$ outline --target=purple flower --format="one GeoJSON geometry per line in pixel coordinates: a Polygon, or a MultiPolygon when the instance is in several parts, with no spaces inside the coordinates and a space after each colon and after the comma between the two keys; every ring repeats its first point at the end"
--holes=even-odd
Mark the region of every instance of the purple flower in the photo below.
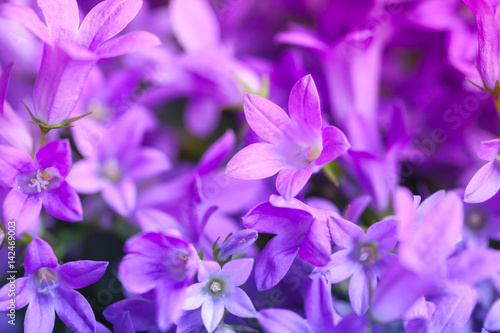
{"type": "Polygon", "coordinates": [[[234,255],[242,251],[253,244],[258,238],[258,233],[254,230],[250,229],[246,229],[237,232],[231,236],[228,240],[223,243],[218,254],[218,260],[224,260],[230,256],[234,255]]]}
{"type": "MultiPolygon", "coordinates": [[[[139,181],[158,175],[170,168],[170,161],[161,151],[150,147],[141,147],[146,125],[141,112],[137,111],[131,111],[120,118],[102,135],[101,142],[92,149],[82,149],[85,159],[75,163],[68,177],[68,182],[80,193],[89,194],[101,192],[103,198],[114,211],[125,216],[131,213],[135,207],[137,192],[136,186],[139,181]]],[[[82,142],[78,141],[78,144],[83,146],[88,142],[82,137],[82,142]]]]}
{"type": "Polygon", "coordinates": [[[130,291],[137,294],[143,294],[153,290],[156,307],[156,324],[162,330],[166,330],[181,316],[182,306],[186,297],[186,288],[192,281],[198,267],[199,258],[193,246],[187,242],[176,232],[165,232],[163,233],[146,233],[137,235],[129,239],[125,246],[126,255],[119,267],[119,276],[124,286],[130,291]]]}
{"type": "Polygon", "coordinates": [[[245,115],[249,125],[264,142],[254,143],[240,151],[229,161],[226,170],[228,176],[247,180],[267,178],[279,172],[276,182],[276,187],[279,193],[288,199],[296,196],[308,181],[312,173],[318,171],[324,165],[340,156],[350,147],[343,132],[333,126],[328,126],[322,129],[322,121],[319,97],[313,78],[309,75],[298,81],[292,89],[289,100],[288,115],[277,105],[257,95],[245,95],[243,102],[245,115]]]}
{"type": "Polygon", "coordinates": [[[65,180],[70,170],[72,161],[69,140],[58,140],[50,143],[39,149],[34,159],[25,152],[10,146],[0,145],[0,167],[3,171],[0,177],[0,181],[12,188],[5,199],[3,206],[4,220],[18,222],[16,232],[20,234],[29,228],[37,219],[41,211],[42,203],[48,213],[59,219],[70,221],[78,221],[82,219],[82,208],[80,200],[76,192],[65,180]]]}
{"type": "Polygon", "coordinates": [[[222,320],[224,313],[224,309],[239,317],[248,318],[256,317],[257,314],[251,300],[245,292],[238,287],[245,283],[251,273],[253,265],[253,259],[238,259],[227,263],[221,268],[218,263],[209,261],[201,261],[198,273],[198,278],[199,282],[188,287],[187,292],[188,296],[183,306],[183,310],[193,310],[201,307],[201,314],[204,325],[208,332],[213,332],[222,320]]]}
{"type": "Polygon", "coordinates": [[[34,89],[34,110],[39,120],[46,125],[56,125],[67,119],[75,107],[88,74],[96,62],[101,58],[115,57],[132,51],[138,48],[155,46],[160,44],[158,38],[148,32],[140,31],[132,32],[119,37],[112,38],[117,34],[134,18],[142,5],[142,0],[108,0],[100,3],[92,9],[84,19],[80,22],[77,0],[59,1],[39,0],[38,4],[44,16],[47,26],[39,18],[33,9],[13,4],[3,4],[0,8],[0,16],[16,19],[45,43],[40,71],[34,89]]]}
{"type": "MultiPolygon", "coordinates": [[[[96,322],[92,309],[85,297],[72,289],[79,289],[94,283],[101,278],[104,273],[108,263],[84,260],[67,263],[60,265],[50,245],[36,236],[28,246],[24,264],[26,276],[15,280],[16,289],[15,304],[15,310],[28,305],[24,323],[25,332],[34,332],[47,333],[52,332],[54,326],[55,312],[62,321],[71,329],[78,332],[95,332],[96,322]]],[[[13,298],[9,296],[10,282],[0,289],[0,308],[9,309],[13,298]]]]}
{"type": "Polygon", "coordinates": [[[483,141],[478,151],[478,157],[484,160],[488,161],[488,163],[479,169],[470,181],[465,190],[464,201],[468,203],[478,203],[486,201],[495,195],[500,188],[500,139],[494,139],[496,140],[483,141]]]}
{"type": "Polygon", "coordinates": [[[366,233],[359,227],[349,221],[337,219],[337,221],[331,223],[330,226],[332,235],[340,234],[338,230],[347,231],[343,236],[342,247],[330,256],[330,262],[324,267],[316,268],[314,273],[319,273],[328,270],[326,276],[330,283],[339,283],[351,277],[349,284],[349,297],[354,311],[357,315],[361,315],[365,314],[369,307],[370,292],[375,289],[380,276],[390,263],[394,255],[387,253],[395,247],[397,240],[396,220],[392,219],[383,220],[374,224],[367,229],[366,233]]]}
{"type": "Polygon", "coordinates": [[[109,322],[113,323],[115,332],[121,332],[126,333],[140,331],[148,331],[156,327],[155,309],[154,302],[146,299],[127,299],[115,303],[106,308],[103,314],[109,322]],[[128,330],[124,329],[126,327],[132,327],[128,330]]]}

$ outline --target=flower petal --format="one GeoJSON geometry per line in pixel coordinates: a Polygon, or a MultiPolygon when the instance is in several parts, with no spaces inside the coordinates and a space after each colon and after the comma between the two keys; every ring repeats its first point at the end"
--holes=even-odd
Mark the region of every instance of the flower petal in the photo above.
{"type": "Polygon", "coordinates": [[[25,261],[24,263],[26,274],[30,275],[34,273],[39,269],[43,267],[45,268],[54,269],[58,267],[58,261],[50,245],[46,242],[38,237],[35,237],[29,244],[26,255],[25,261]]]}
{"type": "Polygon", "coordinates": [[[368,309],[369,305],[369,298],[370,292],[369,281],[364,270],[362,269],[357,269],[353,274],[350,280],[349,285],[349,298],[352,307],[357,316],[361,316],[365,314],[368,309]]]}
{"type": "Polygon", "coordinates": [[[16,221],[16,234],[19,235],[28,230],[37,222],[41,212],[42,202],[37,196],[27,196],[16,189],[12,189],[4,199],[3,208],[4,221],[16,221]]]}
{"type": "Polygon", "coordinates": [[[9,295],[12,292],[11,287],[11,283],[9,282],[3,286],[0,290],[0,309],[10,309],[11,300],[15,300],[14,306],[16,310],[20,309],[24,307],[36,296],[33,285],[33,281],[28,277],[23,277],[15,279],[15,296],[13,297],[9,295]]]}
{"type": "Polygon", "coordinates": [[[224,306],[222,302],[215,302],[215,303],[210,300],[205,302],[202,306],[202,319],[205,327],[209,333],[213,332],[222,319],[224,312],[224,306]]]}
{"type": "Polygon", "coordinates": [[[41,9],[53,40],[57,40],[58,39],[63,40],[76,41],[76,36],[79,24],[80,23],[78,6],[76,0],[37,0],[38,5],[41,9]]]}
{"type": "Polygon", "coordinates": [[[212,261],[200,261],[199,265],[198,274],[198,280],[199,282],[203,282],[209,279],[210,275],[217,273],[221,271],[221,269],[220,265],[216,262],[212,261]]]}
{"type": "Polygon", "coordinates": [[[464,201],[468,203],[478,203],[483,202],[489,199],[495,195],[500,188],[500,171],[499,162],[495,160],[492,160],[479,169],[470,181],[465,190],[464,201]]]}
{"type": "Polygon", "coordinates": [[[155,317],[155,307],[153,302],[145,299],[126,299],[112,304],[103,311],[103,314],[109,322],[114,323],[118,321],[124,312],[129,312],[131,320],[135,329],[138,331],[146,331],[151,329],[156,326],[155,317]]]}
{"type": "Polygon", "coordinates": [[[500,330],[500,299],[499,299],[492,304],[488,312],[484,321],[484,326],[487,330],[491,331],[495,331],[500,330]]]}
{"type": "Polygon", "coordinates": [[[324,331],[327,332],[335,332],[334,328],[341,318],[335,311],[331,294],[331,284],[327,282],[324,278],[319,276],[309,278],[304,301],[304,310],[309,324],[318,332],[324,331]]]}
{"type": "Polygon", "coordinates": [[[257,95],[248,94],[244,96],[243,101],[244,110],[246,119],[249,125],[256,134],[265,141],[272,142],[288,137],[287,131],[289,131],[291,127],[291,121],[287,114],[280,107],[268,100],[257,95]]]}
{"type": "Polygon", "coordinates": [[[369,227],[366,234],[367,236],[366,241],[377,241],[379,250],[386,252],[391,251],[395,246],[398,240],[397,228],[398,222],[396,219],[388,219],[375,223],[369,227]]]}
{"type": "Polygon", "coordinates": [[[128,216],[133,210],[135,206],[137,194],[137,190],[135,185],[133,181],[129,178],[124,178],[117,184],[109,184],[103,188],[102,193],[103,198],[110,206],[114,210],[119,214],[124,216],[128,216]]]}
{"type": "Polygon", "coordinates": [[[29,304],[26,313],[24,321],[24,330],[27,332],[52,333],[53,331],[55,319],[55,314],[53,304],[53,298],[49,295],[43,295],[39,294],[34,297],[29,304]]]}
{"type": "Polygon", "coordinates": [[[220,41],[220,30],[218,20],[211,6],[206,1],[200,0],[173,0],[170,5],[170,17],[173,31],[177,39],[185,50],[189,52],[205,51],[207,49],[213,49],[217,47],[220,41]]]}
{"type": "Polygon", "coordinates": [[[284,169],[280,171],[277,177],[276,182],[276,189],[284,198],[288,200],[297,196],[306,184],[310,178],[313,170],[313,165],[311,164],[306,167],[301,169],[296,170],[292,169],[284,169]]]}
{"type": "Polygon", "coordinates": [[[135,180],[140,180],[156,176],[170,169],[171,163],[167,156],[162,152],[154,148],[144,147],[139,150],[127,163],[127,172],[130,177],[135,180]]]}
{"type": "Polygon", "coordinates": [[[350,277],[356,269],[358,265],[355,261],[351,259],[351,254],[349,250],[341,250],[334,253],[330,256],[330,261],[323,267],[315,269],[315,272],[318,272],[328,270],[330,271],[327,278],[330,283],[338,283],[343,281],[350,277]]]}
{"type": "Polygon", "coordinates": [[[33,160],[27,153],[17,148],[5,145],[0,145],[0,170],[3,170],[0,174],[0,181],[6,185],[10,187],[14,187],[15,183],[16,177],[19,173],[26,172],[35,172],[36,170],[34,165],[33,160]]]}
{"type": "Polygon", "coordinates": [[[0,5],[0,16],[17,20],[20,23],[32,33],[39,38],[45,43],[51,44],[52,40],[49,33],[49,29],[47,27],[40,19],[33,9],[28,7],[7,3],[3,3],[5,4],[0,5]]]}
{"type": "Polygon", "coordinates": [[[221,113],[221,106],[213,100],[209,98],[195,97],[189,101],[184,112],[184,122],[188,130],[196,136],[200,138],[206,138],[214,131],[220,121],[221,113]]]}
{"type": "Polygon", "coordinates": [[[182,309],[185,310],[193,310],[198,308],[202,306],[202,305],[205,300],[202,291],[205,284],[203,283],[196,283],[194,284],[189,286],[186,290],[186,298],[183,304],[182,309]]]}
{"type": "Polygon", "coordinates": [[[484,160],[489,161],[493,160],[494,159],[499,155],[500,151],[500,139],[493,139],[495,140],[483,141],[482,141],[477,153],[478,157],[484,160]]]}
{"type": "Polygon", "coordinates": [[[36,161],[40,167],[40,171],[50,167],[54,167],[58,170],[61,177],[65,178],[69,174],[71,167],[72,161],[71,150],[69,140],[65,139],[63,140],[57,140],[49,143],[41,147],[38,151],[36,155],[36,161]]]}
{"type": "Polygon", "coordinates": [[[350,145],[345,135],[341,130],[336,127],[332,126],[326,126],[322,131],[323,148],[320,155],[313,163],[317,165],[322,166],[334,160],[346,152],[350,147],[350,145]]]}
{"type": "Polygon", "coordinates": [[[56,290],[56,295],[53,300],[54,308],[58,316],[71,330],[84,333],[91,333],[95,332],[96,324],[96,320],[92,309],[89,303],[85,297],[79,293],[71,289],[65,288],[60,286],[56,290]]]}
{"type": "Polygon", "coordinates": [[[155,304],[157,309],[156,314],[156,321],[160,331],[165,332],[179,319],[182,314],[182,305],[184,304],[186,297],[186,291],[184,283],[173,285],[171,281],[164,279],[158,283],[155,289],[155,304]]]}
{"type": "Polygon", "coordinates": [[[494,275],[495,273],[500,272],[500,251],[494,250],[493,249],[479,248],[480,249],[466,250],[449,259],[446,263],[448,275],[449,279],[457,282],[469,285],[473,285],[494,275]]]}
{"type": "Polygon", "coordinates": [[[309,135],[313,138],[321,136],[322,121],[319,96],[315,83],[311,75],[307,75],[299,80],[293,87],[290,94],[288,105],[288,110],[291,120],[295,123],[309,135]]]}
{"type": "Polygon", "coordinates": [[[158,37],[148,32],[144,31],[134,31],[107,41],[96,49],[97,56],[101,58],[109,58],[118,56],[137,51],[146,48],[157,46],[161,44],[161,42],[158,37]]]}
{"type": "Polygon", "coordinates": [[[283,278],[290,268],[297,255],[299,248],[300,240],[285,236],[279,235],[271,239],[259,255],[256,262],[255,269],[255,277],[257,288],[260,291],[270,289],[279,283],[283,278]]]}
{"type": "Polygon", "coordinates": [[[153,260],[147,260],[141,255],[133,254],[129,254],[124,257],[119,266],[119,274],[120,280],[125,287],[132,292],[138,294],[142,294],[147,292],[156,287],[158,281],[161,277],[163,273],[159,268],[157,262],[153,260]],[[136,269],[141,266],[140,270],[136,269]]]}
{"type": "Polygon", "coordinates": [[[244,258],[230,261],[223,266],[222,272],[230,276],[232,283],[236,286],[240,286],[246,282],[249,277],[253,267],[254,260],[251,258],[244,258]]]}
{"type": "Polygon", "coordinates": [[[302,243],[298,254],[301,259],[315,266],[322,266],[328,263],[331,252],[331,245],[328,235],[328,229],[323,221],[315,219],[312,222],[302,243]]]}
{"type": "Polygon", "coordinates": [[[92,8],[81,23],[79,32],[81,42],[92,51],[96,50],[99,46],[123,30],[128,24],[137,14],[142,5],[143,0],[109,0],[98,3],[94,8],[92,8]]]}
{"type": "Polygon", "coordinates": [[[364,235],[364,231],[360,227],[353,223],[349,221],[343,219],[330,216],[328,220],[328,224],[331,238],[332,242],[339,246],[343,248],[347,248],[351,246],[353,239],[361,237],[364,235]]]}
{"type": "Polygon", "coordinates": [[[299,333],[312,333],[313,331],[309,326],[306,320],[296,313],[292,311],[284,309],[280,309],[268,308],[270,309],[265,309],[259,312],[257,316],[257,319],[260,325],[264,328],[266,332],[276,332],[299,333]]]}
{"type": "Polygon", "coordinates": [[[58,267],[57,271],[63,276],[70,287],[74,289],[79,289],[94,283],[98,281],[102,277],[105,272],[108,262],[104,262],[87,260],[78,260],[80,261],[69,262],[62,265],[58,267]]]}
{"type": "Polygon", "coordinates": [[[207,174],[215,169],[226,159],[228,155],[234,147],[236,139],[235,133],[231,130],[227,130],[223,136],[222,136],[214,143],[208,148],[201,158],[198,164],[197,169],[198,174],[203,175],[207,174]]]}
{"type": "Polygon", "coordinates": [[[239,317],[246,318],[253,318],[257,316],[256,310],[249,297],[244,291],[239,288],[235,288],[230,296],[224,299],[224,305],[227,310],[234,315],[239,317]]]}
{"type": "Polygon", "coordinates": [[[288,165],[287,161],[285,159],[280,153],[276,146],[268,143],[254,143],[240,150],[228,163],[226,169],[226,174],[231,177],[246,180],[250,180],[267,178],[274,175],[288,165]]]}
{"type": "Polygon", "coordinates": [[[43,204],[48,213],[57,218],[63,220],[72,222],[77,221],[81,221],[83,217],[82,207],[80,199],[78,195],[75,191],[66,181],[62,181],[58,188],[46,191],[45,196],[43,199],[43,204]]]}
{"type": "Polygon", "coordinates": [[[67,177],[66,180],[72,188],[73,188],[79,193],[88,194],[92,194],[97,193],[101,190],[104,185],[104,183],[99,176],[100,166],[97,160],[89,159],[85,159],[77,162],[72,166],[71,171],[67,177]]]}

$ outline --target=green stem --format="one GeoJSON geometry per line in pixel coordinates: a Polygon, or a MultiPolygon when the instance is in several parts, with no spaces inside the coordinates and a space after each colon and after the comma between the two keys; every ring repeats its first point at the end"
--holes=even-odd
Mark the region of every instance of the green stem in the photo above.
{"type": "Polygon", "coordinates": [[[47,130],[41,127],[40,126],[41,131],[40,146],[40,148],[45,145],[46,135],[48,132],[47,130]]]}

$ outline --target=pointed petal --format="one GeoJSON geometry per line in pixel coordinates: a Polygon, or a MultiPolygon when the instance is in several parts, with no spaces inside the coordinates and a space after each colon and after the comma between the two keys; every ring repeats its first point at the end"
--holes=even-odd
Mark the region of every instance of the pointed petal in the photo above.
{"type": "Polygon", "coordinates": [[[68,140],[64,139],[65,140],[57,140],[49,143],[45,145],[39,149],[36,155],[36,161],[40,167],[40,171],[50,167],[54,167],[58,170],[60,175],[64,178],[68,175],[71,168],[72,160],[70,144],[68,140]]]}
{"type": "Polygon", "coordinates": [[[398,221],[395,219],[388,219],[375,223],[369,227],[366,234],[367,236],[367,241],[377,241],[379,250],[386,252],[391,251],[395,246],[398,240],[397,227],[398,221]]]}
{"type": "Polygon", "coordinates": [[[95,332],[96,322],[92,308],[85,297],[79,293],[71,289],[60,287],[56,289],[57,293],[53,300],[54,308],[59,318],[72,330],[84,333],[91,333],[95,332]]]}
{"type": "Polygon", "coordinates": [[[94,283],[98,281],[102,277],[105,272],[108,262],[104,262],[87,260],[78,260],[80,261],[69,262],[62,265],[56,270],[63,276],[68,284],[72,289],[79,289],[94,283]]]}
{"type": "Polygon", "coordinates": [[[144,31],[133,31],[135,32],[128,33],[122,36],[117,37],[106,42],[100,46],[95,50],[96,53],[99,58],[109,58],[119,56],[133,52],[135,52],[142,49],[157,46],[162,44],[158,37],[148,32],[144,31]]]}
{"type": "Polygon", "coordinates": [[[482,141],[480,146],[478,150],[478,157],[484,160],[489,161],[493,160],[494,159],[499,155],[500,149],[500,139],[493,139],[495,140],[483,141],[482,141]]]}
{"type": "Polygon", "coordinates": [[[155,309],[154,302],[143,299],[126,299],[112,304],[103,311],[103,314],[109,322],[114,323],[118,321],[124,312],[129,312],[133,327],[138,331],[146,331],[155,326],[155,309]]]}
{"type": "Polygon", "coordinates": [[[104,200],[119,214],[124,216],[128,216],[133,210],[135,206],[136,201],[137,191],[136,187],[134,183],[131,179],[127,178],[123,178],[118,184],[110,184],[104,187],[102,191],[102,195],[104,200]]]}
{"type": "Polygon", "coordinates": [[[313,331],[302,317],[296,313],[289,310],[284,309],[280,309],[268,308],[270,309],[265,309],[259,312],[257,316],[257,319],[260,325],[264,328],[266,332],[277,332],[300,333],[312,333],[313,331]]]}
{"type": "Polygon", "coordinates": [[[11,283],[5,284],[0,290],[0,308],[5,309],[11,309],[7,307],[11,304],[11,300],[15,299],[15,308],[16,310],[20,309],[24,307],[36,296],[33,284],[29,277],[23,277],[15,279],[15,295],[13,298],[11,294],[12,292],[11,287],[11,283]]]}
{"type": "Polygon", "coordinates": [[[369,305],[369,296],[370,292],[369,281],[364,270],[362,269],[357,269],[353,274],[349,283],[349,300],[351,301],[351,305],[356,315],[361,316],[365,314],[368,309],[369,305]]]}
{"type": "Polygon", "coordinates": [[[205,284],[203,283],[196,283],[194,284],[189,286],[186,290],[186,298],[183,304],[182,309],[185,310],[193,310],[198,308],[202,306],[202,305],[205,300],[202,291],[205,284]]]}
{"type": "Polygon", "coordinates": [[[232,283],[236,286],[240,286],[246,282],[249,277],[253,267],[254,260],[251,258],[244,258],[230,261],[223,266],[222,272],[230,276],[232,283]]]}
{"type": "Polygon", "coordinates": [[[4,199],[3,208],[4,221],[16,221],[16,234],[19,235],[28,230],[38,221],[42,206],[42,201],[36,196],[27,196],[16,189],[12,189],[4,199]]]}
{"type": "Polygon", "coordinates": [[[52,39],[49,33],[49,29],[45,25],[40,19],[33,9],[23,6],[7,3],[3,3],[5,4],[0,5],[0,16],[17,20],[20,23],[31,32],[45,43],[52,44],[52,39]]]}
{"type": "Polygon", "coordinates": [[[198,279],[201,283],[209,279],[210,275],[217,273],[221,271],[221,267],[220,266],[217,262],[211,261],[200,261],[199,265],[198,274],[198,279]]]}
{"type": "Polygon", "coordinates": [[[279,235],[270,240],[257,259],[255,269],[255,277],[257,288],[260,291],[269,289],[278,284],[288,271],[296,257],[299,249],[300,241],[289,237],[279,235]]]}
{"type": "Polygon", "coordinates": [[[286,138],[288,136],[287,132],[291,127],[291,121],[287,114],[280,107],[268,100],[256,95],[248,94],[243,97],[243,103],[246,120],[254,132],[265,141],[270,142],[274,142],[280,139],[286,138]]]}
{"type": "Polygon", "coordinates": [[[224,311],[224,306],[222,302],[213,302],[210,300],[205,302],[202,306],[202,319],[205,327],[209,333],[213,332],[222,319],[224,311]]]}
{"type": "Polygon", "coordinates": [[[71,171],[67,177],[66,180],[71,187],[75,189],[78,193],[87,194],[92,194],[97,193],[103,188],[104,184],[99,175],[100,171],[100,166],[97,160],[88,159],[84,159],[77,162],[72,166],[71,171]]]}
{"type": "Polygon", "coordinates": [[[145,260],[143,256],[135,254],[127,254],[121,262],[119,268],[119,274],[120,280],[125,287],[132,292],[138,294],[146,293],[156,287],[158,281],[161,277],[162,273],[158,271],[158,263],[154,260],[145,260]],[[141,267],[141,270],[138,270],[137,267],[141,267]]]}
{"type": "Polygon", "coordinates": [[[214,170],[224,161],[234,148],[236,137],[233,131],[229,129],[216,142],[211,145],[203,155],[200,160],[197,167],[198,174],[203,175],[208,173],[214,170]]]}
{"type": "Polygon", "coordinates": [[[309,135],[313,138],[321,136],[322,121],[319,96],[315,83],[311,75],[307,75],[299,80],[293,87],[290,94],[288,105],[288,109],[291,120],[295,123],[309,135]]]}
{"type": "Polygon", "coordinates": [[[499,161],[493,160],[485,165],[479,169],[470,181],[465,190],[464,201],[468,203],[478,203],[483,202],[489,199],[495,195],[500,188],[500,172],[499,161]]]}
{"type": "MultiPolygon", "coordinates": [[[[13,65],[13,63],[9,63],[3,70],[0,77],[0,118],[4,113],[4,107],[6,96],[8,86],[13,65]]],[[[0,8],[0,15],[1,13],[1,6],[0,8]]]]}
{"type": "Polygon", "coordinates": [[[79,196],[75,191],[66,181],[62,181],[58,188],[46,192],[43,200],[43,204],[48,213],[59,219],[71,222],[80,221],[83,219],[83,214],[81,202],[79,196]]]}
{"type": "Polygon", "coordinates": [[[157,308],[156,315],[156,321],[161,332],[166,331],[179,319],[182,314],[182,305],[184,304],[186,297],[186,290],[183,284],[172,285],[171,281],[164,279],[155,287],[155,303],[157,308]]]}
{"type": "Polygon", "coordinates": [[[336,127],[332,126],[326,126],[322,131],[323,148],[320,156],[313,162],[317,165],[322,166],[336,159],[347,151],[351,147],[345,135],[341,130],[336,127]]]}
{"type": "Polygon", "coordinates": [[[303,242],[300,247],[299,253],[298,254],[301,259],[315,266],[324,266],[329,260],[331,252],[331,244],[328,235],[328,229],[325,224],[325,223],[317,219],[314,219],[311,224],[303,242]]]}
{"type": "Polygon", "coordinates": [[[276,182],[276,189],[284,198],[288,200],[295,197],[303,188],[306,184],[310,178],[313,170],[313,165],[311,164],[304,168],[296,170],[292,169],[284,169],[280,171],[277,177],[276,182]]]}
{"type": "Polygon", "coordinates": [[[243,219],[243,223],[246,228],[253,229],[261,233],[282,234],[299,235],[307,232],[313,219],[311,214],[303,210],[287,208],[275,207],[266,201],[252,209],[243,219]]]}
{"type": "Polygon", "coordinates": [[[499,299],[492,304],[488,312],[484,321],[484,326],[487,330],[491,331],[495,331],[500,330],[500,299],[499,299]]]}
{"type": "Polygon", "coordinates": [[[122,317],[113,325],[113,329],[115,332],[130,333],[135,333],[136,331],[131,320],[129,311],[126,311],[122,313],[122,317]]]}
{"type": "Polygon", "coordinates": [[[167,156],[159,150],[154,148],[144,147],[139,150],[133,157],[131,161],[127,161],[127,170],[128,174],[132,179],[137,180],[141,180],[155,176],[160,174],[165,171],[169,170],[171,166],[171,163],[167,156]]]}
{"type": "Polygon", "coordinates": [[[322,276],[311,277],[308,283],[304,301],[304,309],[309,324],[318,332],[324,331],[325,332],[334,332],[334,328],[341,318],[336,312],[333,305],[333,299],[331,291],[331,284],[327,282],[322,276]]]}
{"type": "Polygon", "coordinates": [[[15,184],[16,177],[19,173],[26,172],[36,172],[32,158],[25,152],[19,149],[10,146],[4,145],[0,145],[0,170],[3,170],[0,174],[0,181],[12,188],[15,184]]]}
{"type": "Polygon", "coordinates": [[[51,296],[42,296],[36,295],[38,296],[33,298],[29,304],[26,313],[24,323],[24,330],[27,332],[52,333],[53,331],[55,319],[55,314],[52,302],[53,300],[51,296]]]}
{"type": "Polygon", "coordinates": [[[284,157],[280,155],[279,150],[274,145],[267,143],[254,143],[240,150],[228,163],[226,169],[226,174],[231,177],[246,180],[250,180],[267,178],[274,175],[288,165],[284,157]]]}
{"type": "Polygon", "coordinates": [[[488,278],[498,272],[500,272],[500,251],[489,249],[475,249],[473,250],[468,250],[460,252],[459,254],[449,259],[446,263],[448,274],[448,278],[454,281],[465,284],[473,285],[483,280],[488,278]]]}
{"type": "Polygon", "coordinates": [[[143,0],[107,0],[99,3],[88,13],[82,22],[80,28],[80,41],[92,51],[96,50],[99,46],[123,30],[127,25],[137,14],[142,5],[143,0]]]}
{"type": "Polygon", "coordinates": [[[200,0],[173,0],[170,5],[170,17],[173,31],[175,36],[182,46],[188,52],[192,52],[203,51],[207,49],[213,49],[217,47],[220,41],[220,32],[219,23],[211,6],[206,1],[200,0]]]}
{"type": "Polygon", "coordinates": [[[395,192],[394,197],[394,211],[397,216],[399,221],[398,226],[398,235],[401,242],[409,242],[413,239],[413,235],[415,230],[415,225],[417,218],[416,208],[414,202],[414,198],[411,192],[407,188],[403,187],[398,187],[395,192]]]}
{"type": "Polygon", "coordinates": [[[229,297],[224,300],[224,305],[227,310],[228,311],[236,316],[244,318],[253,318],[257,316],[256,311],[252,302],[248,295],[242,290],[239,288],[235,288],[233,292],[229,297]]]}
{"type": "Polygon", "coordinates": [[[364,231],[360,227],[353,223],[349,221],[343,219],[330,216],[328,220],[328,223],[331,240],[338,246],[343,248],[347,248],[351,246],[353,239],[361,237],[364,235],[364,231]]]}
{"type": "Polygon", "coordinates": [[[350,221],[357,223],[358,219],[359,219],[366,208],[370,203],[372,199],[369,195],[361,195],[361,196],[354,198],[349,204],[344,213],[345,218],[350,221]]]}
{"type": "Polygon", "coordinates": [[[62,40],[76,41],[76,36],[79,24],[80,23],[78,6],[76,0],[37,0],[38,5],[41,9],[53,40],[57,39],[62,40]]]}
{"type": "Polygon", "coordinates": [[[327,277],[329,283],[338,283],[344,281],[352,275],[355,270],[359,265],[351,259],[351,255],[350,251],[346,250],[341,250],[334,253],[330,256],[330,261],[323,267],[315,269],[315,272],[319,272],[327,270],[331,271],[327,277]]]}
{"type": "Polygon", "coordinates": [[[26,258],[24,263],[25,269],[27,274],[30,275],[34,273],[39,269],[43,267],[51,269],[55,269],[58,265],[58,261],[50,245],[46,242],[38,237],[35,237],[30,243],[27,249],[26,258]]]}

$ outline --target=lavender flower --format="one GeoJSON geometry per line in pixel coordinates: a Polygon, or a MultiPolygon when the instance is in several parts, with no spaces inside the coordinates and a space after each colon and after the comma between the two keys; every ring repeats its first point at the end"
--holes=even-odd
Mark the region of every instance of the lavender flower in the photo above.
{"type": "Polygon", "coordinates": [[[204,325],[208,332],[213,332],[222,320],[224,313],[224,309],[239,317],[248,318],[256,317],[257,314],[251,300],[244,291],[236,287],[240,286],[246,282],[251,272],[253,264],[253,259],[238,259],[227,263],[221,268],[219,264],[215,262],[205,261],[200,262],[200,266],[198,272],[198,278],[199,282],[188,287],[187,292],[188,296],[183,306],[183,310],[193,310],[201,307],[201,314],[204,325]]]}
{"type": "Polygon", "coordinates": [[[142,294],[153,291],[156,307],[156,324],[162,330],[166,330],[180,317],[182,305],[186,297],[186,288],[192,281],[198,267],[198,256],[194,247],[176,232],[166,232],[162,233],[147,233],[136,235],[128,240],[125,246],[126,255],[119,267],[119,276],[125,287],[133,293],[142,294]]]}
{"type": "Polygon", "coordinates": [[[306,76],[297,82],[290,93],[289,106],[289,116],[278,106],[267,100],[256,95],[245,95],[243,102],[246,119],[250,126],[264,142],[255,143],[238,152],[229,162],[226,169],[227,175],[237,178],[246,180],[267,178],[279,172],[276,182],[276,187],[279,193],[288,199],[296,196],[308,181],[312,173],[317,171],[324,165],[340,156],[350,147],[342,131],[333,126],[328,126],[322,129],[322,121],[319,98],[314,81],[311,76],[306,76]]]}
{"type": "Polygon", "coordinates": [[[11,189],[2,205],[5,221],[16,221],[18,225],[15,231],[20,234],[29,229],[36,221],[41,211],[42,203],[48,213],[57,218],[73,222],[82,220],[82,208],[80,200],[77,194],[65,180],[70,170],[72,161],[69,140],[58,140],[50,143],[39,149],[34,160],[25,152],[10,146],[0,145],[0,166],[3,171],[0,180],[11,189]]]}
{"type": "MultiPolygon", "coordinates": [[[[96,322],[94,314],[90,305],[83,295],[73,290],[82,288],[96,282],[104,273],[108,263],[84,260],[67,263],[60,265],[50,245],[36,236],[31,242],[28,247],[24,264],[25,270],[25,277],[15,279],[16,288],[15,309],[20,309],[28,305],[24,323],[25,332],[51,333],[54,327],[55,313],[71,329],[77,332],[96,332],[96,322]]],[[[12,303],[9,294],[9,283],[0,289],[0,307],[7,310],[12,303]]]]}

